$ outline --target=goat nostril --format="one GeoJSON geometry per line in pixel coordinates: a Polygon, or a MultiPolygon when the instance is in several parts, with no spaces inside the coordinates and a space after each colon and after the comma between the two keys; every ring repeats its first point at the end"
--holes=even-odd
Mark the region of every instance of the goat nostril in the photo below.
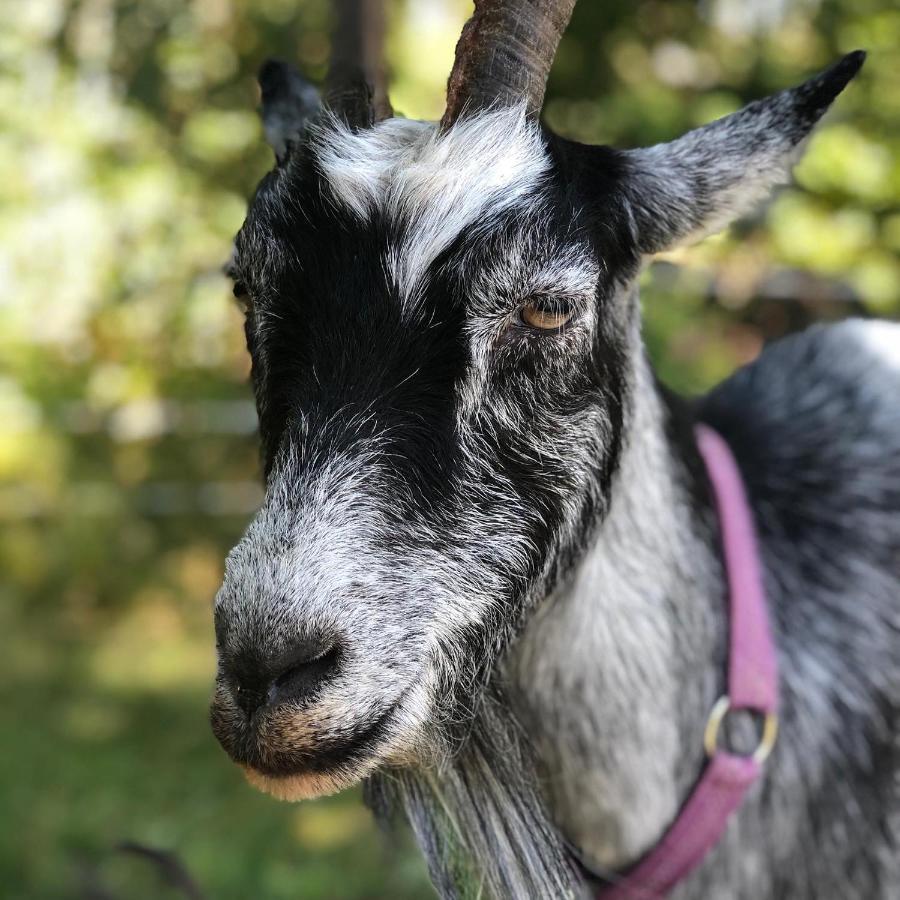
{"type": "Polygon", "coordinates": [[[332,640],[307,640],[295,644],[288,650],[276,657],[263,660],[253,654],[239,655],[223,661],[222,675],[229,687],[235,703],[249,719],[262,707],[307,700],[332,675],[339,665],[341,652],[340,644],[332,640]]]}
{"type": "Polygon", "coordinates": [[[284,660],[284,669],[272,682],[268,690],[267,703],[272,704],[288,701],[298,701],[306,699],[333,673],[337,666],[339,655],[338,644],[312,646],[307,644],[284,660]]]}
{"type": "Polygon", "coordinates": [[[232,676],[231,683],[232,694],[237,705],[249,716],[265,701],[265,691],[260,691],[254,681],[240,681],[232,676]]]}

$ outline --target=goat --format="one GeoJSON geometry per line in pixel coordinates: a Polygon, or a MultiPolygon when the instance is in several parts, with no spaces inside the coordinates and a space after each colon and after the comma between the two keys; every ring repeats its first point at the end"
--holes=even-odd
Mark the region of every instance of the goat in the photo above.
{"type": "MultiPolygon", "coordinates": [[[[266,482],[265,503],[229,556],[214,610],[219,668],[210,717],[216,737],[254,785],[280,798],[306,799],[365,782],[367,799],[380,817],[400,809],[412,825],[440,895],[536,898],[586,895],[589,869],[613,880],[659,841],[705,766],[702,729],[726,676],[728,612],[719,523],[693,432],[698,421],[715,429],[731,445],[752,507],[780,673],[781,737],[765,771],[709,856],[675,891],[676,898],[885,900],[900,896],[900,753],[896,733],[900,703],[900,325],[855,320],[782,339],[702,399],[683,401],[657,383],[642,345],[637,276],[646,257],[725,227],[785,180],[812,128],[862,65],[864,53],[852,53],[818,76],[660,146],[631,150],[581,145],[554,134],[539,121],[546,76],[575,0],[480,0],[460,39],[440,123],[392,118],[378,52],[379,6],[372,0],[344,0],[323,102],[290,65],[270,62],[261,71],[264,125],[278,163],[259,185],[235,244],[231,273],[244,304],[266,482]]],[[[729,715],[726,738],[736,748],[754,740],[756,721],[729,715]]]]}

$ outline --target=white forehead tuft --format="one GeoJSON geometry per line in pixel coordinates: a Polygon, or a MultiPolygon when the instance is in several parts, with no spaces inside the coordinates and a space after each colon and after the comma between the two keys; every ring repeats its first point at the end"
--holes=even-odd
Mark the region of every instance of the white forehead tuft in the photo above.
{"type": "Polygon", "coordinates": [[[385,263],[403,299],[414,297],[431,263],[465,230],[520,203],[539,189],[549,168],[549,160],[539,127],[525,116],[524,106],[492,110],[458,120],[449,130],[441,134],[436,124],[391,118],[363,131],[353,131],[333,117],[313,131],[311,145],[331,197],[363,222],[378,214],[399,225],[397,244],[389,249],[385,263]]]}

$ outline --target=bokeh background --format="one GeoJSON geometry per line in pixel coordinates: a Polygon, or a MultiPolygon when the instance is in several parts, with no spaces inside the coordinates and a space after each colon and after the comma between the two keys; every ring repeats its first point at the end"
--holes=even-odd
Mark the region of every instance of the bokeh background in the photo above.
{"type": "MultiPolygon", "coordinates": [[[[115,850],[123,840],[174,854],[208,898],[409,898],[430,896],[422,866],[406,838],[377,833],[356,794],[298,806],[281,805],[250,790],[214,743],[205,718],[214,665],[210,607],[226,554],[260,499],[253,411],[240,320],[221,268],[255,182],[271,163],[255,113],[254,70],[267,54],[297,59],[314,80],[323,76],[329,49],[328,0],[0,0],[0,616],[0,894],[13,898],[132,898],[176,896],[166,882],[173,864],[115,850]]],[[[869,62],[815,136],[793,186],[727,235],[658,261],[645,276],[646,337],[663,377],[681,390],[699,391],[755,355],[762,341],[822,319],[900,313],[900,8],[894,0],[582,0],[561,47],[548,92],[546,118],[558,131],[581,140],[633,145],[666,140],[769,92],[796,83],[849,49],[868,48],[869,62]]],[[[438,117],[456,36],[470,6],[461,0],[392,0],[388,46],[395,108],[412,117],[438,117]]]]}

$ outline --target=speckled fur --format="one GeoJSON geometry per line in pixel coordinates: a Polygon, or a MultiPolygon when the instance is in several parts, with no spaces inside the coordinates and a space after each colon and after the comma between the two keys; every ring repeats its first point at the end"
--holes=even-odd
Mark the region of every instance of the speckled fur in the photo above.
{"type": "MultiPolygon", "coordinates": [[[[735,450],[754,507],[779,653],[783,722],[777,749],[759,782],[704,865],[674,893],[677,900],[776,898],[837,900],[894,897],[900,885],[900,753],[897,724],[900,695],[900,376],[894,360],[900,341],[900,325],[855,321],[819,328],[779,342],[701,402],[695,414],[721,431],[735,450]]],[[[625,452],[609,515],[576,580],[543,608],[513,654],[525,721],[541,722],[537,739],[554,817],[597,870],[613,873],[655,842],[675,813],[703,762],[699,736],[712,701],[724,688],[725,600],[709,510],[698,511],[688,464],[664,436],[664,411],[650,391],[637,394],[650,410],[635,411],[634,442],[625,452]],[[649,487],[636,471],[659,474],[649,487]]]]}

